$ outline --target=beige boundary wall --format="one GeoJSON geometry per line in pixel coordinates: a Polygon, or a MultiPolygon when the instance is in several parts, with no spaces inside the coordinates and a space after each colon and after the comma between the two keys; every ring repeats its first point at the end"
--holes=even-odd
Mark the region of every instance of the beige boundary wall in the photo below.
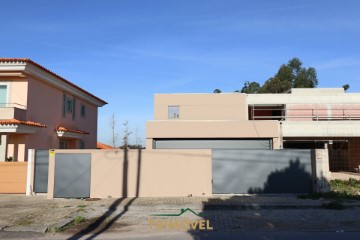
{"type": "MultiPolygon", "coordinates": [[[[191,194],[193,196],[208,196],[212,194],[212,173],[211,150],[128,150],[127,197],[187,196],[191,194]],[[138,167],[140,161],[140,169],[138,167]]],[[[110,197],[115,198],[123,197],[123,180],[124,150],[54,150],[54,154],[50,154],[49,165],[48,191],[47,196],[50,200],[54,196],[54,183],[55,157],[57,153],[91,153],[91,173],[90,198],[106,198],[110,197]]]]}
{"type": "MultiPolygon", "coordinates": [[[[50,154],[49,161],[48,189],[47,198],[51,200],[54,196],[55,160],[56,153],[87,153],[91,154],[91,173],[90,198],[100,198],[141,197],[151,197],[194,196],[212,196],[212,150],[128,150],[128,167],[127,176],[126,195],[124,195],[123,180],[124,154],[124,150],[118,150],[53,150],[55,154],[50,154]]],[[[317,149],[313,152],[312,162],[313,182],[314,192],[324,192],[329,191],[329,184],[330,178],[328,154],[327,149],[317,149]]],[[[29,154],[29,163],[19,163],[24,165],[24,171],[26,174],[26,164],[28,164],[29,169],[28,176],[28,191],[27,195],[32,195],[32,187],[30,183],[34,183],[34,164],[33,157],[34,153],[29,154]]],[[[24,175],[24,190],[25,188],[25,173],[24,175]]]]}
{"type": "Polygon", "coordinates": [[[0,193],[22,194],[25,193],[26,189],[27,171],[27,166],[28,164],[24,162],[0,162],[0,193]]]}

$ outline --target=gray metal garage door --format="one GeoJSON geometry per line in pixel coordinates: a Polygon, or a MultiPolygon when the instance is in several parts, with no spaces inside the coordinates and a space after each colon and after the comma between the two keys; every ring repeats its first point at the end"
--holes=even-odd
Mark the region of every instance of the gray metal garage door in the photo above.
{"type": "Polygon", "coordinates": [[[153,149],[272,149],[272,140],[268,139],[155,139],[153,145],[153,149]]]}
{"type": "Polygon", "coordinates": [[[54,197],[65,198],[86,198],[90,197],[90,184],[91,154],[78,154],[57,153],[55,156],[55,176],[54,193],[54,197]]]}
{"type": "Polygon", "coordinates": [[[220,150],[212,150],[213,194],[246,193],[308,193],[312,191],[312,179],[311,156],[311,150],[220,150]]]}
{"type": "Polygon", "coordinates": [[[49,155],[49,150],[36,150],[35,153],[35,161],[34,182],[34,192],[39,193],[45,193],[47,192],[48,184],[48,175],[49,155]]]}

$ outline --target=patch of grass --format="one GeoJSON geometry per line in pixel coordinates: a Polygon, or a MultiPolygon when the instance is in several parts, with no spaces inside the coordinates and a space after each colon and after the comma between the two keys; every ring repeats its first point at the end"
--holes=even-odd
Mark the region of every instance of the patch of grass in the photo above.
{"type": "Polygon", "coordinates": [[[78,205],[77,208],[78,206],[78,211],[85,211],[85,207],[86,209],[87,205],[78,205]]]}
{"type": "Polygon", "coordinates": [[[104,221],[106,223],[108,223],[113,219],[109,216],[108,215],[104,221]]]}
{"type": "Polygon", "coordinates": [[[49,227],[46,231],[48,233],[56,233],[64,231],[63,230],[63,228],[60,228],[52,226],[53,227],[49,227]]]}
{"type": "Polygon", "coordinates": [[[358,180],[350,178],[349,180],[331,180],[330,183],[330,192],[324,193],[316,193],[305,195],[299,195],[298,198],[303,199],[318,199],[322,198],[325,199],[346,200],[359,200],[360,202],[360,180],[358,180]]]}
{"type": "Polygon", "coordinates": [[[67,208],[72,207],[68,205],[67,205],[62,207],[67,208]]]}
{"type": "Polygon", "coordinates": [[[19,222],[18,223],[19,226],[28,226],[34,223],[34,221],[33,220],[25,219],[23,220],[22,220],[19,222]]]}
{"type": "Polygon", "coordinates": [[[74,220],[74,224],[76,225],[81,223],[86,220],[85,219],[85,218],[81,216],[76,216],[74,220]]]}
{"type": "Polygon", "coordinates": [[[360,196],[360,180],[358,180],[350,178],[349,180],[331,180],[330,183],[331,190],[335,192],[344,193],[348,195],[359,196],[360,196]]]}
{"type": "Polygon", "coordinates": [[[72,222],[71,222],[65,226],[60,228],[56,227],[53,226],[48,228],[47,231],[47,232],[54,233],[62,232],[66,230],[83,222],[86,220],[84,217],[78,215],[78,216],[75,217],[72,222]]]}

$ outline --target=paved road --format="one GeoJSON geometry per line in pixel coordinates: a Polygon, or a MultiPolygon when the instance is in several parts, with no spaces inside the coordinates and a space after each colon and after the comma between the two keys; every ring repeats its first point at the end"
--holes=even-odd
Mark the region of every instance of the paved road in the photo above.
{"type": "Polygon", "coordinates": [[[187,219],[195,221],[204,219],[208,220],[214,232],[249,231],[306,231],[349,232],[360,231],[360,208],[354,208],[342,210],[310,209],[274,209],[252,210],[213,210],[198,212],[205,215],[200,218],[191,213],[186,213],[178,217],[174,216],[169,217],[165,216],[150,216],[154,214],[178,214],[179,210],[169,209],[171,210],[130,210],[126,212],[122,211],[115,211],[112,215],[102,218],[103,221],[99,221],[96,227],[92,228],[78,227],[70,228],[69,231],[75,234],[81,231],[81,229],[89,230],[81,233],[101,233],[104,229],[108,232],[121,233],[133,233],[144,234],[164,231],[169,233],[180,230],[173,227],[167,226],[161,229],[149,224],[149,220],[161,220],[169,222],[169,220],[180,222],[187,219]]]}
{"type": "Polygon", "coordinates": [[[230,207],[245,207],[270,206],[279,205],[283,206],[288,205],[299,207],[306,207],[314,205],[320,205],[322,201],[298,199],[296,196],[283,196],[279,195],[273,196],[227,196],[205,197],[177,197],[151,198],[103,199],[96,201],[87,201],[79,199],[55,199],[49,200],[44,196],[38,196],[28,197],[21,195],[0,195],[0,230],[10,230],[14,228],[23,227],[37,229],[40,231],[45,231],[49,227],[53,226],[67,218],[72,218],[78,215],[83,215],[87,218],[94,218],[100,216],[104,213],[118,211],[125,208],[136,209],[141,209],[148,212],[166,209],[179,209],[183,207],[189,207],[195,210],[202,210],[203,208],[230,207]]]}
{"type": "Polygon", "coordinates": [[[302,200],[294,196],[253,196],[186,198],[149,198],[127,199],[105,199],[94,201],[88,201],[76,199],[63,199],[47,200],[43,197],[28,198],[21,196],[8,196],[0,195],[0,235],[0,239],[139,239],[277,239],[294,239],[313,238],[346,239],[359,238],[360,224],[360,208],[353,205],[343,210],[328,210],[320,208],[322,201],[302,200]],[[213,228],[211,232],[202,231],[176,230],[169,228],[158,230],[150,227],[149,220],[165,220],[208,220],[213,228]],[[68,228],[65,232],[54,234],[25,233],[7,231],[36,227],[51,226],[64,219],[76,216],[83,216],[87,219],[84,223],[68,228]],[[184,208],[191,208],[195,213],[188,211],[180,216],[152,216],[156,214],[178,214],[184,208]]]}
{"type": "MultiPolygon", "coordinates": [[[[225,240],[266,240],[305,240],[303,239],[312,240],[324,239],[329,240],[356,240],[360,239],[360,232],[345,232],[341,233],[331,232],[295,232],[291,231],[273,232],[260,232],[248,231],[246,232],[219,232],[199,234],[195,236],[187,233],[179,233],[145,234],[132,235],[113,233],[104,233],[98,236],[96,239],[116,239],[123,240],[121,239],[142,240],[151,240],[155,239],[160,240],[206,240],[216,240],[220,239],[225,240]]],[[[37,239],[42,240],[65,239],[71,238],[71,235],[48,235],[36,233],[16,233],[0,232],[0,239],[37,239]]],[[[91,234],[80,238],[81,239],[91,239],[91,234]]]]}

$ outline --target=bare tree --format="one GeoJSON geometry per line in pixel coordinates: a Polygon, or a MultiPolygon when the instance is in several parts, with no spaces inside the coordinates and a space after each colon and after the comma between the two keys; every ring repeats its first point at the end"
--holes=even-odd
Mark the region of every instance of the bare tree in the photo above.
{"type": "Polygon", "coordinates": [[[115,114],[112,114],[111,118],[110,119],[110,125],[112,137],[112,145],[115,150],[117,144],[119,135],[117,133],[117,120],[115,116],[115,114]]]}
{"type": "Polygon", "coordinates": [[[124,126],[123,137],[122,136],[123,141],[123,145],[125,149],[128,147],[129,143],[129,136],[130,136],[132,132],[129,131],[128,123],[127,119],[122,125],[124,126]]]}
{"type": "Polygon", "coordinates": [[[138,134],[138,128],[136,128],[136,134],[135,132],[136,141],[135,146],[136,148],[141,149],[142,147],[142,143],[141,139],[138,134]]]}

